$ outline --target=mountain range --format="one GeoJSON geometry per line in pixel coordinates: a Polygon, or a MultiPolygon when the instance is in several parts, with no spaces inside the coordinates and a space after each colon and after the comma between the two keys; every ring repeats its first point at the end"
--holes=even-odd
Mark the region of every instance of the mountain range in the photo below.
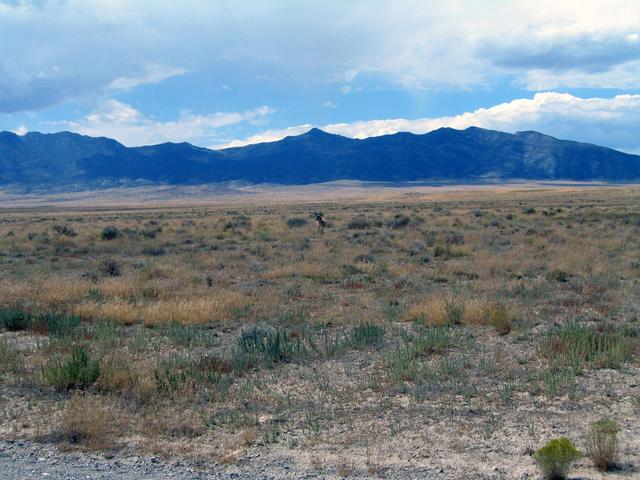
{"type": "Polygon", "coordinates": [[[73,188],[126,185],[137,183],[199,184],[234,181],[254,183],[304,184],[341,180],[380,181],[387,182],[428,180],[433,181],[496,181],[514,179],[590,181],[628,181],[640,179],[640,157],[599,146],[558,139],[533,131],[508,133],[471,127],[464,130],[443,128],[424,134],[399,133],[363,139],[353,139],[328,133],[315,128],[302,135],[287,137],[279,141],[218,150],[197,147],[188,143],[165,143],[151,146],[127,147],[112,139],[91,137],[69,132],[47,134],[32,132],[20,136],[10,132],[0,132],[0,186],[73,188]]]}

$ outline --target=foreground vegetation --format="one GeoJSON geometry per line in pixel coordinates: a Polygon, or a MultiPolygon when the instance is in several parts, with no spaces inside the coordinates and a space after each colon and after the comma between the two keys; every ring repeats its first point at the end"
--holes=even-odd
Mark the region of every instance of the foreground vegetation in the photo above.
{"type": "MultiPolygon", "coordinates": [[[[603,416],[614,417],[616,461],[631,464],[638,459],[640,392],[636,386],[640,348],[640,190],[614,188],[457,194],[436,199],[418,196],[387,202],[261,207],[38,211],[6,211],[0,214],[0,420],[3,435],[59,442],[68,447],[188,456],[232,464],[254,451],[291,455],[297,462],[344,476],[360,471],[373,475],[398,465],[441,465],[479,476],[497,468],[509,478],[535,471],[533,452],[554,437],[567,437],[597,457],[604,457],[587,425],[603,416]],[[311,213],[322,210],[328,223],[323,235],[316,230],[311,213]]],[[[577,467],[595,471],[591,460],[582,458],[577,467]]],[[[598,468],[611,467],[612,460],[594,460],[598,468]]]]}

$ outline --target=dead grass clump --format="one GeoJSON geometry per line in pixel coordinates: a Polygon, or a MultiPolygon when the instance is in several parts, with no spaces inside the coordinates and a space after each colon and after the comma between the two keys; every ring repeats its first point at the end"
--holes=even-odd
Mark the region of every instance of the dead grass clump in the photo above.
{"type": "Polygon", "coordinates": [[[487,317],[489,324],[493,326],[499,335],[506,335],[510,333],[511,329],[511,322],[508,310],[503,304],[496,303],[488,306],[487,313],[487,317]]]}
{"type": "MultiPolygon", "coordinates": [[[[139,310],[136,306],[125,300],[116,300],[98,306],[95,312],[100,319],[109,319],[124,325],[132,325],[138,322],[141,317],[139,310]]],[[[84,314],[87,314],[90,310],[88,306],[83,307],[84,314]]]]}
{"type": "Polygon", "coordinates": [[[598,469],[603,470],[611,469],[615,464],[617,460],[619,452],[619,447],[617,435],[619,430],[617,423],[610,419],[604,418],[593,423],[589,432],[586,450],[588,455],[598,469]]]}
{"type": "Polygon", "coordinates": [[[185,325],[198,324],[204,324],[217,321],[227,321],[233,319],[238,312],[248,305],[246,298],[237,292],[219,291],[205,297],[196,297],[188,299],[154,302],[142,308],[142,316],[145,326],[169,325],[174,322],[185,325]]]}
{"type": "Polygon", "coordinates": [[[462,324],[465,318],[465,303],[463,299],[456,297],[436,296],[410,307],[404,316],[404,321],[419,321],[431,326],[455,325],[462,324]]]}
{"type": "Polygon", "coordinates": [[[60,422],[60,431],[65,442],[75,445],[96,449],[105,449],[112,445],[111,431],[112,419],[108,408],[103,398],[95,396],[76,393],[66,403],[60,422]]]}

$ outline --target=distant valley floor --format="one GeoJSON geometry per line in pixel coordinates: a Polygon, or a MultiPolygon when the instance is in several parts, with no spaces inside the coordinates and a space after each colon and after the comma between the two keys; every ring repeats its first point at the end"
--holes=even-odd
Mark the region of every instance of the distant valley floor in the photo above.
{"type": "Polygon", "coordinates": [[[350,200],[365,201],[381,201],[406,200],[413,197],[424,200],[451,199],[451,192],[457,192],[456,196],[465,193],[490,193],[496,191],[504,193],[526,190],[603,188],[640,189],[639,183],[626,183],[514,180],[502,182],[480,183],[429,182],[375,182],[341,181],[304,185],[275,185],[263,184],[253,185],[229,183],[182,186],[170,185],[153,185],[77,191],[58,191],[49,193],[45,191],[25,192],[0,188],[0,209],[47,208],[123,207],[186,206],[256,204],[320,203],[350,200]]]}

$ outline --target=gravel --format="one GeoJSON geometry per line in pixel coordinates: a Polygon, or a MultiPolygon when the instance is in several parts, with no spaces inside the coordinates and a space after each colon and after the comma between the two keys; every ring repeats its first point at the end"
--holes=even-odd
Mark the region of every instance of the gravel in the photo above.
{"type": "MultiPolygon", "coordinates": [[[[37,443],[25,440],[0,440],[0,480],[29,479],[35,478],[57,480],[138,480],[183,479],[187,480],[224,479],[252,480],[265,479],[335,479],[342,478],[336,470],[319,471],[304,468],[287,458],[276,458],[262,459],[259,454],[243,459],[235,465],[221,465],[214,463],[192,463],[182,460],[166,460],[151,456],[113,456],[97,453],[65,452],[59,451],[54,445],[37,443]]],[[[395,470],[388,470],[375,474],[374,478],[397,479],[451,480],[465,478],[451,471],[447,472],[441,468],[408,468],[402,467],[395,470]]],[[[348,478],[373,478],[366,472],[353,472],[348,478]]],[[[486,478],[498,480],[503,477],[498,473],[486,478]]]]}

